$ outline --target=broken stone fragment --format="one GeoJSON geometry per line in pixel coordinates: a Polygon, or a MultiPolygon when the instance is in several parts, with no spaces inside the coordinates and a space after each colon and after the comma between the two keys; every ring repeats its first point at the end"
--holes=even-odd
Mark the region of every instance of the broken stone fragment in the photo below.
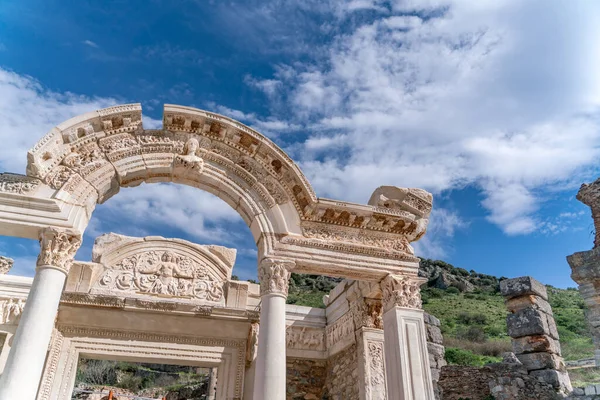
{"type": "Polygon", "coordinates": [[[517,357],[528,371],[546,369],[553,369],[562,371],[566,371],[566,367],[562,357],[549,353],[541,352],[539,353],[535,353],[521,354],[517,355],[517,357]]]}
{"type": "Polygon", "coordinates": [[[515,354],[522,354],[538,352],[546,352],[559,355],[561,354],[559,342],[548,335],[537,335],[535,336],[527,336],[513,339],[512,342],[513,350],[515,354]]]}
{"type": "Polygon", "coordinates": [[[534,309],[542,311],[550,315],[553,315],[551,306],[546,300],[539,296],[535,295],[527,295],[525,296],[517,297],[506,300],[506,305],[508,309],[512,314],[526,308],[530,307],[534,309]]]}
{"type": "Polygon", "coordinates": [[[546,287],[540,282],[529,276],[522,277],[514,278],[500,281],[500,290],[502,295],[507,299],[523,296],[534,295],[538,296],[545,300],[548,300],[546,287]]]}
{"type": "Polygon", "coordinates": [[[532,371],[529,373],[540,381],[549,384],[560,392],[566,394],[573,390],[571,384],[569,376],[567,372],[548,369],[532,371]]]}

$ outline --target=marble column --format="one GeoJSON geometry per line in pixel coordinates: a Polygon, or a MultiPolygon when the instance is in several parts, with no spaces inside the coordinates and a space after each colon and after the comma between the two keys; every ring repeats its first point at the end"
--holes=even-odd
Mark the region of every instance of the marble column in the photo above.
{"type": "Polygon", "coordinates": [[[417,277],[406,277],[394,275],[389,275],[382,281],[383,303],[384,311],[383,315],[385,367],[387,380],[387,400],[434,400],[434,394],[428,355],[424,319],[424,313],[421,308],[420,287],[424,280],[417,277]]]}
{"type": "Polygon", "coordinates": [[[41,250],[37,262],[36,272],[30,292],[15,335],[5,368],[0,379],[0,399],[34,400],[36,396],[58,308],[65,280],[75,254],[81,243],[80,236],[52,228],[46,228],[40,234],[40,242],[41,250]]]}
{"type": "Polygon", "coordinates": [[[215,400],[216,398],[217,382],[217,373],[218,369],[216,368],[211,368],[209,374],[209,378],[208,391],[207,400],[215,400]]]}
{"type": "Polygon", "coordinates": [[[286,392],[286,302],[290,272],[295,265],[292,261],[269,258],[262,260],[259,265],[258,274],[260,282],[261,300],[260,323],[260,334],[258,340],[258,352],[256,364],[253,399],[285,400],[286,392]]]}

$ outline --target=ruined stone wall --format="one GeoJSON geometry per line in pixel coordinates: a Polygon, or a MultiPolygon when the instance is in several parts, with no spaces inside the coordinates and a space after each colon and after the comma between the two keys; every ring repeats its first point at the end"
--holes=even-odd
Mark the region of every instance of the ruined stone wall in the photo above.
{"type": "Polygon", "coordinates": [[[438,383],[440,376],[441,368],[447,364],[445,358],[445,349],[443,345],[443,338],[440,327],[441,325],[440,320],[430,314],[424,313],[424,320],[427,333],[427,345],[430,364],[430,367],[434,390],[435,399],[440,399],[440,391],[438,383]]]}
{"type": "Polygon", "coordinates": [[[541,381],[535,377],[528,374],[527,369],[521,364],[517,362],[503,362],[501,363],[489,364],[483,367],[449,366],[444,366],[441,371],[439,385],[443,400],[457,400],[461,399],[480,400],[487,400],[491,398],[498,400],[522,400],[541,399],[546,400],[563,399],[550,384],[541,381]]]}
{"type": "Polygon", "coordinates": [[[321,400],[325,390],[325,385],[327,370],[327,363],[323,360],[312,360],[288,358],[286,363],[287,371],[286,377],[287,379],[286,385],[287,391],[286,400],[321,400]]]}
{"type": "Polygon", "coordinates": [[[327,362],[326,392],[329,400],[359,400],[359,386],[358,367],[357,346],[354,344],[329,358],[327,362]]]}

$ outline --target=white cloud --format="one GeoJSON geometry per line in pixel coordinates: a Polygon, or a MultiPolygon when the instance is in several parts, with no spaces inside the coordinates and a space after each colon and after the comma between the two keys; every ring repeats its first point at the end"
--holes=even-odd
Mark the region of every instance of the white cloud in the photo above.
{"type": "Polygon", "coordinates": [[[299,129],[299,125],[291,123],[288,121],[277,119],[272,117],[265,119],[261,118],[253,113],[248,113],[213,103],[209,103],[209,108],[214,111],[247,124],[261,133],[272,138],[276,137],[280,134],[294,131],[299,129]]]}
{"type": "Polygon", "coordinates": [[[431,214],[427,233],[420,241],[413,243],[416,253],[422,257],[434,259],[442,259],[446,257],[451,249],[448,243],[449,239],[453,236],[456,230],[467,227],[467,223],[460,218],[455,212],[441,208],[434,208],[431,214]]]}
{"type": "Polygon", "coordinates": [[[90,47],[95,48],[99,48],[99,46],[94,42],[90,40],[84,40],[82,43],[90,47]]]}
{"type": "Polygon", "coordinates": [[[0,140],[3,144],[4,151],[0,152],[0,169],[10,172],[21,173],[25,172],[27,150],[33,146],[45,133],[58,124],[77,115],[116,104],[118,101],[112,98],[87,97],[68,93],[58,93],[46,89],[32,77],[22,75],[0,68],[0,118],[3,122],[0,126],[0,140]]]}
{"type": "MultiPolygon", "coordinates": [[[[589,178],[600,154],[600,51],[594,40],[600,33],[600,6],[578,1],[570,2],[568,8],[559,2],[530,1],[478,2],[459,0],[417,2],[404,0],[389,3],[381,1],[370,3],[387,9],[368,17],[340,20],[332,31],[336,36],[314,52],[313,60],[278,65],[265,90],[274,105],[274,117],[305,125],[310,134],[303,147],[294,154],[321,196],[364,202],[371,190],[382,184],[423,187],[436,193],[475,184],[486,195],[482,204],[489,212],[489,220],[509,234],[526,234],[538,229],[540,207],[546,192],[589,178]],[[288,103],[285,116],[278,105],[282,102],[288,103]],[[274,86],[288,88],[286,92],[270,90],[274,86]],[[418,16],[406,17],[406,11],[416,11],[418,16]]],[[[252,86],[260,89],[260,80],[254,79],[252,86]]]]}
{"type": "Polygon", "coordinates": [[[247,232],[236,232],[231,230],[232,224],[243,222],[239,214],[226,203],[212,194],[190,187],[179,185],[162,183],[156,184],[143,185],[133,188],[122,188],[120,192],[104,204],[97,207],[90,222],[90,236],[95,236],[115,229],[120,233],[133,236],[147,236],[152,228],[158,226],[163,228],[177,229],[195,239],[223,243],[231,243],[247,232]]]}

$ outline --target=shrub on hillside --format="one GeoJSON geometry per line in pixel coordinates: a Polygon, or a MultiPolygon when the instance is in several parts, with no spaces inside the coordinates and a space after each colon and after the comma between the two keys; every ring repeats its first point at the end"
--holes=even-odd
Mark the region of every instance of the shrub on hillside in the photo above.
{"type": "Polygon", "coordinates": [[[477,326],[471,326],[465,329],[460,329],[457,331],[456,336],[458,339],[462,339],[478,343],[482,343],[486,340],[486,336],[484,331],[481,327],[477,326]]]}
{"type": "Polygon", "coordinates": [[[446,288],[446,292],[449,294],[454,294],[458,295],[460,292],[461,291],[457,288],[453,286],[446,288]]]}
{"type": "MultiPolygon", "coordinates": [[[[457,321],[465,325],[470,325],[474,324],[479,325],[483,325],[487,323],[487,319],[486,315],[480,313],[476,313],[460,312],[457,317],[457,321]]],[[[468,297],[465,295],[466,299],[468,297]]]]}
{"type": "Polygon", "coordinates": [[[460,349],[456,348],[448,347],[445,350],[445,358],[449,365],[450,364],[468,366],[482,366],[489,363],[501,361],[499,358],[485,356],[481,356],[473,353],[467,350],[460,349]]]}

